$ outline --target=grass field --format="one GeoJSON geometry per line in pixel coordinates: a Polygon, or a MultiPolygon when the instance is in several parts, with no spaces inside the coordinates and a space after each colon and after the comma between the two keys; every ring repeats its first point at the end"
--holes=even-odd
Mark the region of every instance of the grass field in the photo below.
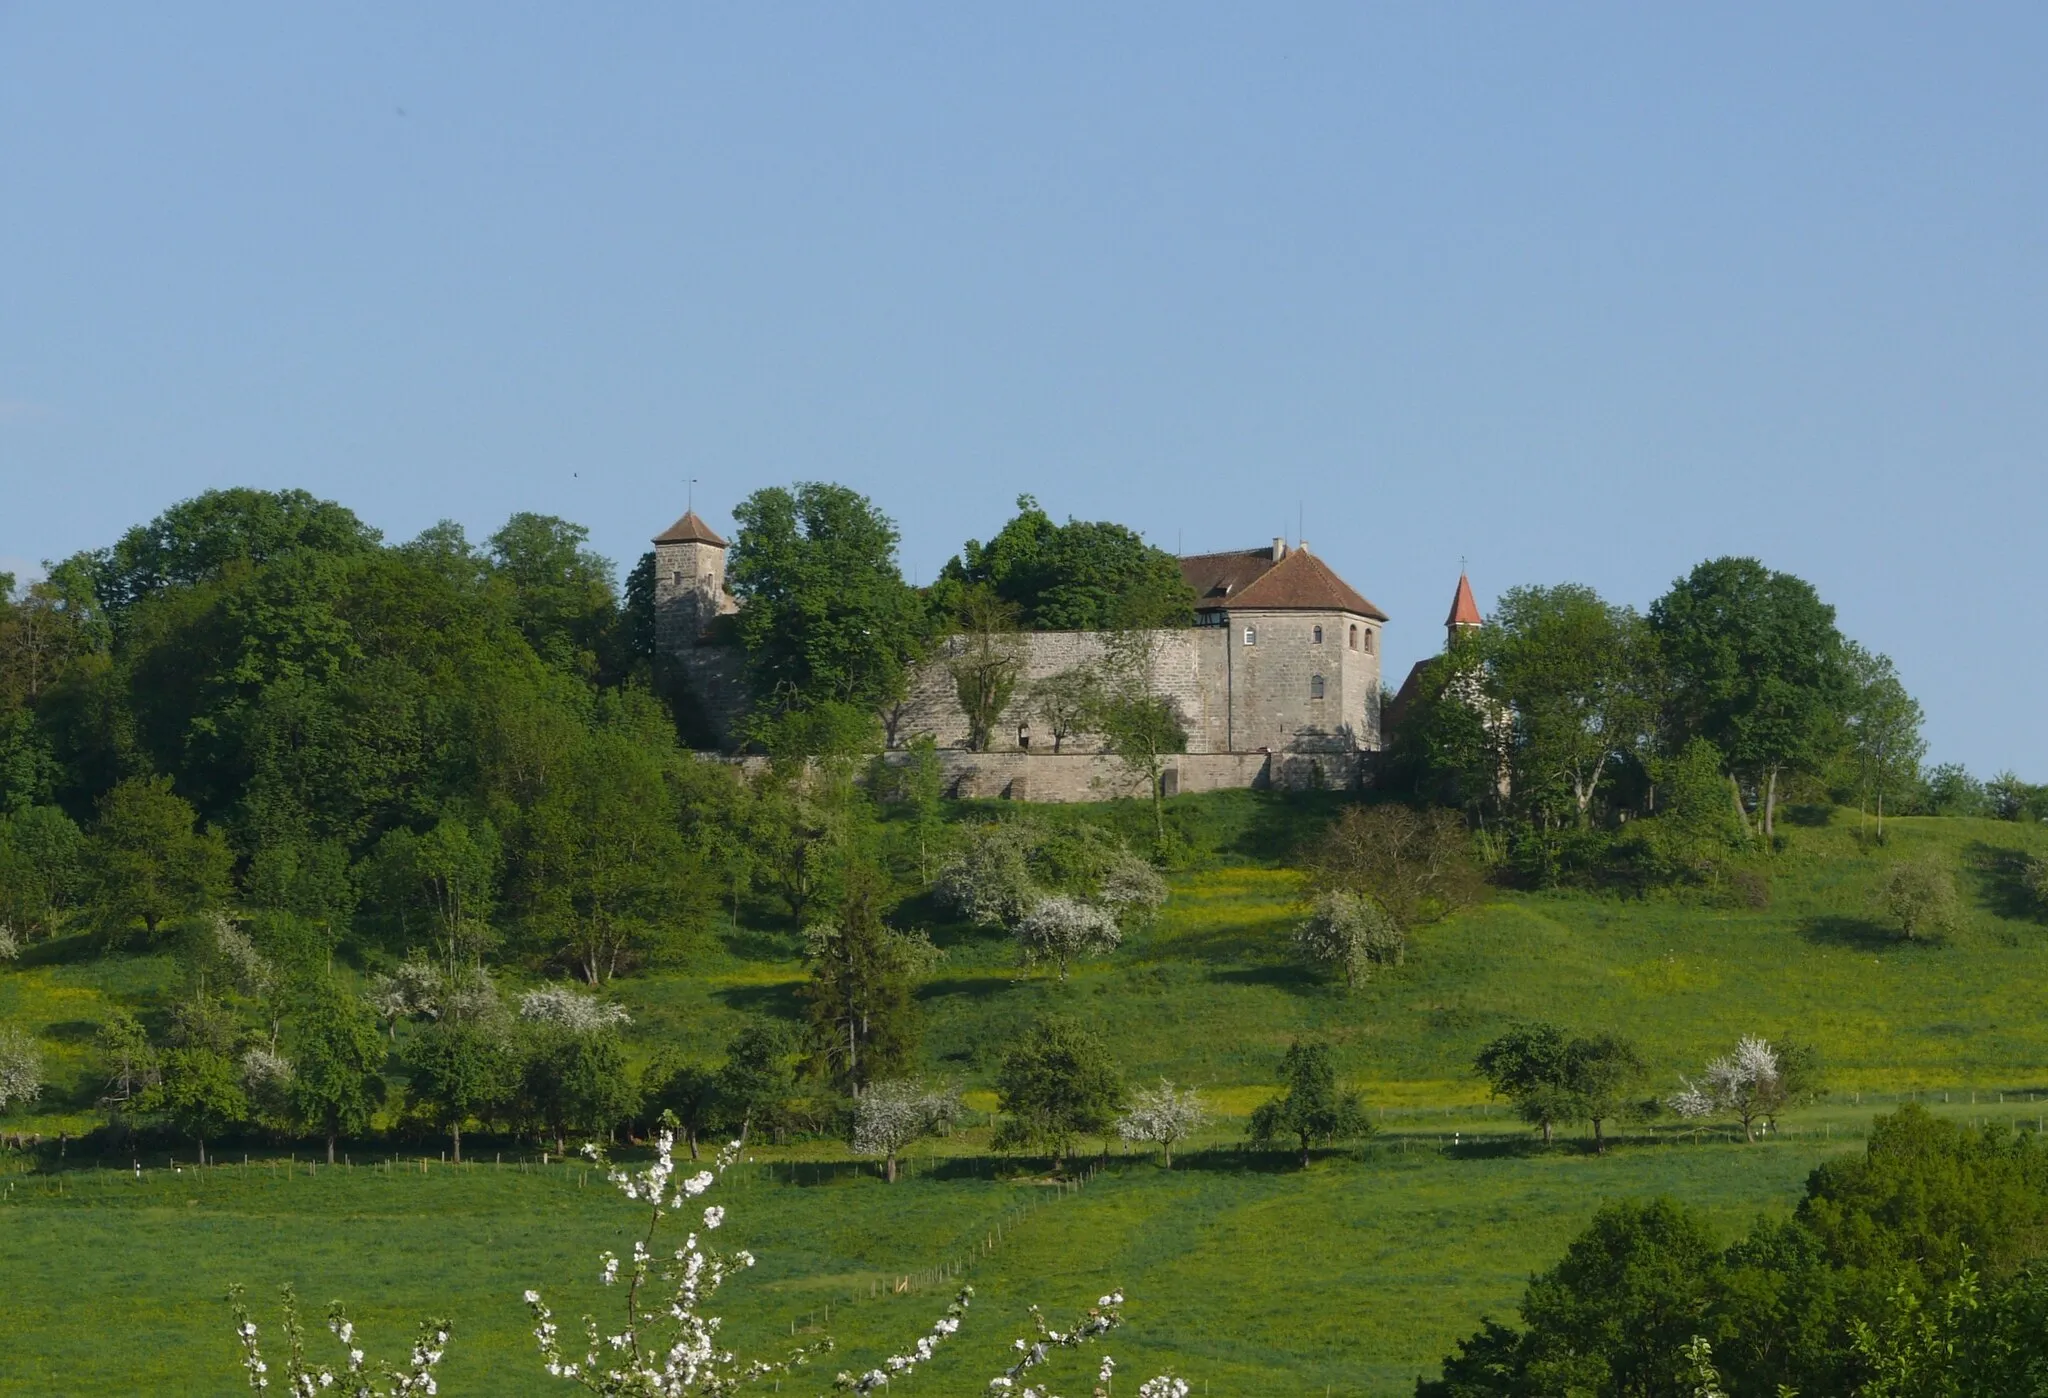
{"type": "MultiPolygon", "coordinates": [[[[1074,1013],[1104,1033],[1133,1083],[1164,1074],[1202,1086],[1219,1112],[1239,1119],[1265,1094],[1279,1052],[1296,1033],[1326,1033],[1386,1129],[1377,1143],[1296,1174],[1226,1148],[1242,1120],[1223,1120],[1187,1170],[1119,1161],[1077,1194],[1001,1174],[970,1131],[892,1190],[825,1142],[744,1169],[734,1186],[734,1244],[755,1247],[764,1265],[728,1291],[736,1338],[768,1337],[831,1315],[848,1366],[923,1331],[945,1288],[892,1297],[887,1282],[965,1258],[982,1298],[964,1335],[917,1385],[934,1393],[979,1392],[1032,1300],[1060,1312],[1114,1284],[1131,1291],[1130,1327],[1111,1347],[1130,1373],[1171,1363],[1218,1393],[1401,1393],[1483,1314],[1509,1312],[1522,1286],[1606,1198],[1664,1192],[1709,1208],[1731,1233],[1760,1211],[1789,1209],[1815,1159],[1854,1144],[1872,1112],[1913,1093],[1958,1116],[2006,1115],[2036,1127],[2048,1105],[2048,932],[2013,886],[2012,856],[2048,850],[2042,830],[1997,822],[1896,819],[1883,849],[1861,840],[1853,812],[1795,831],[1766,909],[1727,909],[1696,900],[1509,894],[1419,934],[1407,965],[1351,996],[1304,976],[1286,956],[1295,885],[1277,848],[1252,848],[1177,877],[1160,925],[1062,984],[1019,972],[1000,937],[937,925],[947,958],[925,988],[927,1070],[957,1079],[982,1106],[999,1051],[1011,1031],[1047,1007],[1074,1013]],[[1534,1152],[1468,1073],[1473,1049],[1513,1018],[1538,1017],[1634,1037],[1664,1089],[1744,1032],[1793,1037],[1820,1048],[1834,1094],[1767,1145],[1638,1141],[1606,1157],[1534,1152]],[[1942,946],[1904,946],[1875,921],[1870,892],[1885,861],[1931,850],[1955,864],[1972,905],[1968,924],[1942,946]],[[1003,1245],[977,1252],[1000,1222],[1003,1245]]],[[[232,1279],[261,1295],[289,1276],[315,1306],[345,1296],[389,1353],[421,1314],[449,1308],[458,1325],[443,1392],[539,1392],[519,1292],[541,1284],[569,1316],[594,1297],[591,1257],[633,1223],[624,1201],[574,1170],[507,1166],[249,1170],[132,1176],[81,1170],[0,1177],[0,1393],[229,1391],[237,1378],[220,1296],[232,1279]]],[[[149,958],[96,959],[57,947],[0,976],[0,1018],[38,1033],[56,1073],[50,1104],[6,1130],[79,1131],[92,1124],[89,1038],[110,1005],[159,1006],[167,970],[149,958]]],[[[688,966],[618,981],[641,1053],[670,1041],[713,1055],[746,1014],[788,1012],[802,971],[789,934],[747,928],[708,939],[688,966]]]]}

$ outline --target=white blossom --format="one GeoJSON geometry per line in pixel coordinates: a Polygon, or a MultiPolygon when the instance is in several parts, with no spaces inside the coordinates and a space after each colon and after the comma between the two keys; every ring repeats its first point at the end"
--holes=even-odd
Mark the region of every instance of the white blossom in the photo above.
{"type": "Polygon", "coordinates": [[[1140,1090],[1132,1095],[1130,1110],[1117,1122],[1118,1133],[1124,1140],[1157,1143],[1163,1147],[1166,1164],[1170,1167],[1173,1146],[1207,1123],[1209,1118],[1195,1089],[1177,1090],[1170,1081],[1162,1077],[1157,1088],[1140,1090]]]}
{"type": "Polygon", "coordinates": [[[1061,980],[1065,978],[1069,963],[1086,955],[1113,951],[1120,943],[1122,934],[1115,914],[1107,908],[1071,895],[1057,894],[1042,899],[1018,922],[1015,934],[1027,963],[1043,960],[1054,962],[1061,980]]]}
{"type": "Polygon", "coordinates": [[[43,1058],[33,1039],[21,1030],[12,1026],[0,1026],[0,1111],[5,1111],[17,1105],[33,1101],[40,1095],[44,1082],[43,1058]]]}
{"type": "Polygon", "coordinates": [[[530,1022],[554,1025],[575,1033],[588,1033],[632,1022],[623,1005],[604,1001],[566,985],[551,985],[522,994],[519,1005],[519,1017],[530,1022]]]}

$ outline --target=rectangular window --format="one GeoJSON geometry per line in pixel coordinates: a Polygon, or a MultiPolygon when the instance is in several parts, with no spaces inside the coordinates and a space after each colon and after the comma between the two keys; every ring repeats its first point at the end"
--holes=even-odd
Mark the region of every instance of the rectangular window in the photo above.
{"type": "Polygon", "coordinates": [[[1253,646],[1257,644],[1256,635],[1256,628],[1251,626],[1244,627],[1243,638],[1243,644],[1247,646],[1253,646]]]}

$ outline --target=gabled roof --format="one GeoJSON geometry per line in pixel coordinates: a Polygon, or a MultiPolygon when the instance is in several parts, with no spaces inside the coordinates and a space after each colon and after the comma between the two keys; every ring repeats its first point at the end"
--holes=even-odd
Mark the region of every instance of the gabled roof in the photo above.
{"type": "Polygon", "coordinates": [[[1483,618],[1478,608],[1467,576],[1461,571],[1450,613],[1446,621],[1446,626],[1483,626],[1483,618]]]}
{"type": "Polygon", "coordinates": [[[1298,547],[1276,560],[1270,548],[1183,557],[1180,561],[1185,580],[1195,592],[1197,610],[1225,609],[1343,611],[1385,622],[1387,615],[1337,576],[1329,566],[1303,548],[1298,547]]]}
{"type": "Polygon", "coordinates": [[[682,543],[703,543],[727,548],[727,542],[717,534],[691,509],[667,530],[651,541],[657,544],[682,543]]]}

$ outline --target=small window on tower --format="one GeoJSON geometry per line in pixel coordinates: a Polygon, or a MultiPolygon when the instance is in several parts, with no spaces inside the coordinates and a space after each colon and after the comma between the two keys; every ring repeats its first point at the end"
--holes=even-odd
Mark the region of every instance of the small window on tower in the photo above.
{"type": "Polygon", "coordinates": [[[1368,653],[1373,652],[1373,634],[1369,627],[1364,631],[1363,644],[1363,650],[1368,653]]]}
{"type": "Polygon", "coordinates": [[[1359,650],[1359,629],[1356,625],[1352,625],[1349,629],[1349,648],[1355,650],[1359,650]]]}
{"type": "Polygon", "coordinates": [[[671,572],[671,583],[674,585],[680,585],[683,580],[683,574],[679,569],[671,572]]]}
{"type": "Polygon", "coordinates": [[[1243,644],[1247,646],[1253,646],[1257,644],[1256,627],[1246,626],[1243,633],[1243,644]]]}
{"type": "Polygon", "coordinates": [[[1311,678],[1310,691],[1310,699],[1315,700],[1322,700],[1325,696],[1325,681],[1323,675],[1316,675],[1311,678]]]}
{"type": "Polygon", "coordinates": [[[1313,628],[1313,635],[1312,640],[1314,644],[1322,644],[1324,640],[1323,629],[1319,624],[1313,628]]]}

